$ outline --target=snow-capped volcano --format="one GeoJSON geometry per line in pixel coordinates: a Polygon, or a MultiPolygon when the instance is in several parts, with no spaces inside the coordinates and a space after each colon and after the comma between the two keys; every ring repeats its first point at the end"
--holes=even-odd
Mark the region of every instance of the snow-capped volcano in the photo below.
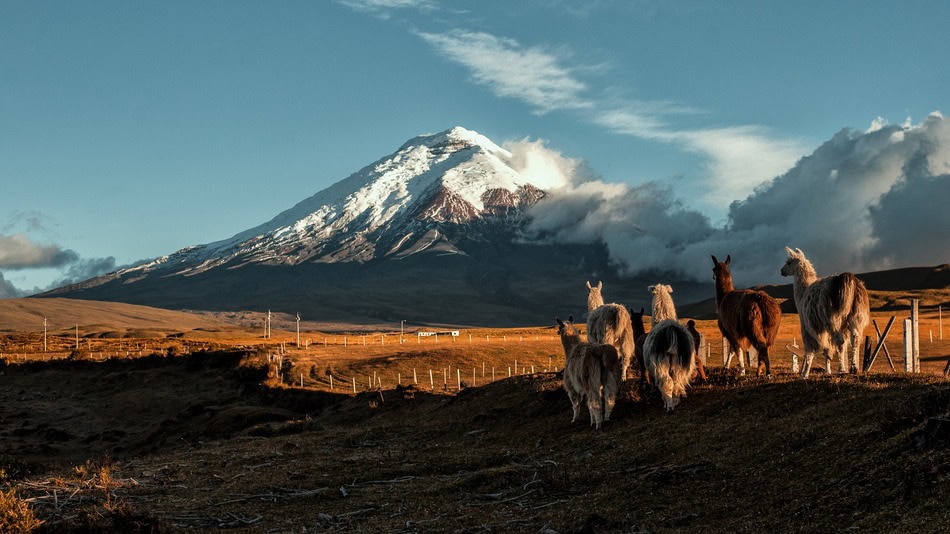
{"type": "Polygon", "coordinates": [[[538,201],[546,190],[564,185],[556,175],[530,183],[513,165],[512,154],[478,133],[459,126],[437,134],[420,136],[410,140],[396,151],[283,212],[270,221],[221,241],[188,248],[133,269],[146,271],[159,268],[191,274],[234,262],[297,264],[303,262],[363,262],[382,257],[399,257],[425,250],[461,253],[445,235],[464,227],[476,235],[478,226],[520,217],[522,209],[538,201]]]}
{"type": "MultiPolygon", "coordinates": [[[[186,248],[154,261],[57,289],[41,295],[124,302],[169,308],[228,311],[276,309],[300,313],[309,320],[340,322],[433,322],[443,324],[495,325],[544,324],[556,313],[581,315],[586,297],[585,280],[605,280],[614,300],[645,305],[647,280],[622,284],[603,243],[565,245],[526,240],[521,234],[527,209],[555,189],[567,185],[565,171],[536,158],[532,150],[509,152],[476,132],[457,127],[440,133],[416,137],[381,159],[258,226],[221,241],[186,248]]],[[[679,284],[677,291],[689,296],[689,287],[679,284]]]]}

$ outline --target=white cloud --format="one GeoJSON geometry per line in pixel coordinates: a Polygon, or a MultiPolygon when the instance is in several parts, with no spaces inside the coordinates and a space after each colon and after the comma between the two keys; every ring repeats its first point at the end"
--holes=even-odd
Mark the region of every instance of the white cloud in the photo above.
{"type": "Polygon", "coordinates": [[[541,114],[556,110],[564,110],[590,108],[594,105],[582,95],[588,87],[573,75],[572,69],[563,65],[564,58],[540,47],[526,47],[512,39],[502,38],[487,33],[455,30],[445,33],[417,33],[427,42],[449,59],[468,68],[475,82],[488,87],[499,97],[520,99],[534,108],[535,112],[541,114]]]}
{"type": "Polygon", "coordinates": [[[688,150],[702,154],[708,158],[707,169],[707,178],[699,187],[703,197],[703,203],[708,207],[717,205],[722,206],[749,193],[759,184],[788,170],[803,153],[803,144],[794,140],[772,138],[763,127],[738,127],[674,132],[670,137],[684,144],[688,150]]]}
{"type": "Polygon", "coordinates": [[[340,4],[355,10],[372,14],[384,19],[388,19],[392,11],[403,9],[414,9],[424,11],[430,11],[437,8],[437,2],[434,0],[335,0],[340,4]]]}

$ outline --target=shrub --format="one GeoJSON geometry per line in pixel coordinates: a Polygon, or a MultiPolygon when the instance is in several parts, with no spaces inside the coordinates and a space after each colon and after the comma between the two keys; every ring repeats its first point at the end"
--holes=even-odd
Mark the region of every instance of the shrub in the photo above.
{"type": "Polygon", "coordinates": [[[0,532],[12,534],[29,533],[37,529],[43,522],[36,518],[28,504],[18,498],[14,489],[11,488],[7,491],[0,490],[0,532]]]}

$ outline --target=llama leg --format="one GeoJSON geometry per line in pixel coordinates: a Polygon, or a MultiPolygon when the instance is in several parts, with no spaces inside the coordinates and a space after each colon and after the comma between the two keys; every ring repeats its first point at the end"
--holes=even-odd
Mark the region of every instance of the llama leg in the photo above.
{"type": "Polygon", "coordinates": [[[603,390],[604,394],[605,410],[605,415],[604,420],[608,421],[615,405],[617,393],[619,389],[618,377],[608,376],[603,390]]]}
{"type": "Polygon", "coordinates": [[[861,369],[858,362],[859,352],[859,338],[860,340],[859,333],[855,330],[851,330],[851,345],[850,349],[851,353],[851,372],[857,374],[861,369]]]}
{"type": "Polygon", "coordinates": [[[826,374],[832,374],[832,364],[831,351],[827,348],[823,348],[822,353],[824,357],[826,366],[825,371],[826,374]]]}
{"type": "Polygon", "coordinates": [[[763,345],[759,351],[759,370],[763,367],[765,368],[765,373],[766,377],[770,379],[772,376],[770,364],[769,348],[768,345],[763,345]]]}
{"type": "Polygon", "coordinates": [[[729,351],[729,355],[727,361],[727,367],[734,354],[736,356],[737,364],[739,369],[739,373],[742,377],[746,374],[745,363],[743,352],[736,341],[730,338],[727,338],[727,346],[729,351]]]}
{"type": "Polygon", "coordinates": [[[673,390],[673,381],[669,378],[665,378],[664,382],[661,386],[661,392],[667,412],[672,412],[678,402],[678,398],[674,397],[673,390]]]}
{"type": "Polygon", "coordinates": [[[575,423],[579,415],[581,400],[582,400],[580,396],[572,392],[570,388],[565,388],[568,394],[569,399],[572,405],[573,415],[571,423],[575,423]]]}
{"type": "Polygon", "coordinates": [[[849,360],[849,354],[850,350],[846,343],[842,343],[838,348],[839,364],[840,367],[839,372],[842,374],[849,373],[851,372],[851,368],[849,360]]]}
{"type": "Polygon", "coordinates": [[[804,354],[801,373],[801,377],[804,379],[808,378],[815,355],[814,351],[806,351],[804,354]]]}
{"type": "Polygon", "coordinates": [[[588,399],[588,406],[591,417],[591,424],[595,426],[596,430],[601,428],[603,416],[603,407],[597,395],[591,395],[588,399]]]}
{"type": "Polygon", "coordinates": [[[695,356],[695,361],[698,373],[704,383],[708,382],[707,376],[705,372],[704,365],[701,358],[699,356],[698,351],[695,356]]]}

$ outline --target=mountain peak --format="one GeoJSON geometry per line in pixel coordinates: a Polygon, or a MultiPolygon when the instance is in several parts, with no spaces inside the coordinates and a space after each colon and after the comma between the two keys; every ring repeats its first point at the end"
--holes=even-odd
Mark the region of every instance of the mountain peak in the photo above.
{"type": "Polygon", "coordinates": [[[473,130],[467,129],[461,126],[456,126],[438,133],[421,135],[410,140],[401,147],[400,151],[416,146],[424,146],[436,153],[446,154],[469,148],[477,147],[488,153],[493,154],[506,159],[512,156],[510,152],[502,148],[485,136],[473,130]]]}

